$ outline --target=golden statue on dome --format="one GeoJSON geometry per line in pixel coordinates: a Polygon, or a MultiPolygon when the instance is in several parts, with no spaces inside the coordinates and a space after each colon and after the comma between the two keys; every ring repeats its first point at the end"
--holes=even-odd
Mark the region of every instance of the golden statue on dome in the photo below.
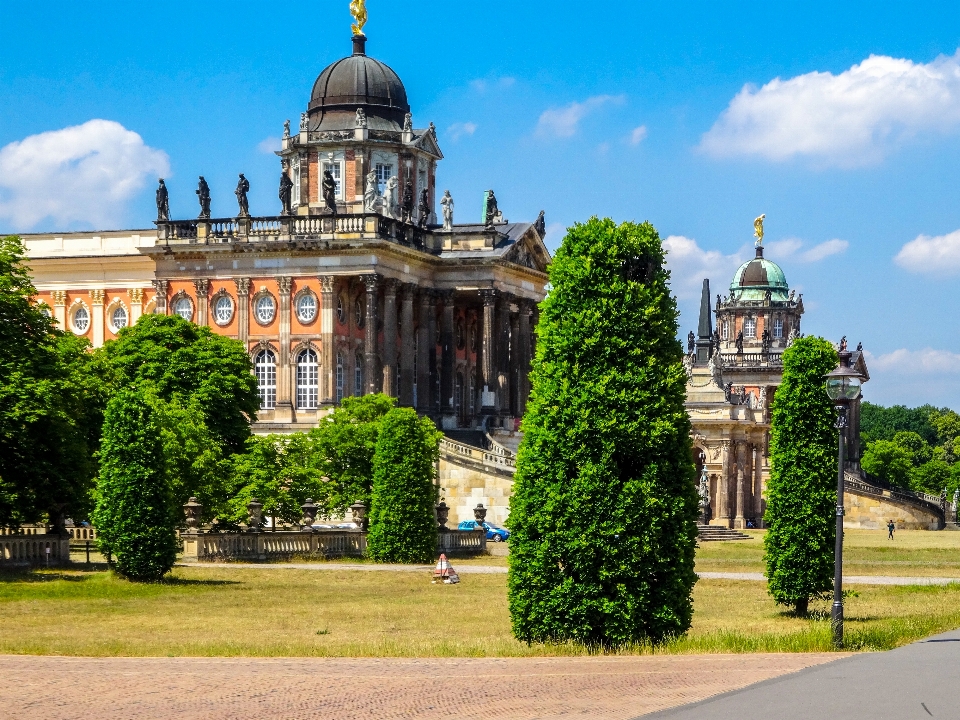
{"type": "Polygon", "coordinates": [[[353,17],[355,22],[352,26],[354,36],[360,36],[364,35],[363,28],[367,21],[367,12],[365,6],[365,0],[351,0],[350,5],[350,12],[353,17]]]}
{"type": "Polygon", "coordinates": [[[763,223],[765,218],[765,214],[762,214],[754,220],[754,227],[755,231],[754,234],[757,239],[755,244],[757,247],[761,247],[763,242],[764,232],[763,223]]]}

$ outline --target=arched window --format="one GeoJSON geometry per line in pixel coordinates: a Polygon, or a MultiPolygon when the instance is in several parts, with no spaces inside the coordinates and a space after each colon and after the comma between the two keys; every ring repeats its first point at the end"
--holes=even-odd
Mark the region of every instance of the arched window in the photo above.
{"type": "Polygon", "coordinates": [[[187,297],[182,297],[176,301],[173,308],[175,314],[190,322],[193,317],[193,302],[187,297]]]}
{"type": "Polygon", "coordinates": [[[729,329],[728,322],[725,320],[721,322],[721,337],[724,341],[729,339],[729,329]]]}
{"type": "Polygon", "coordinates": [[[82,334],[86,332],[89,326],[90,317],[88,310],[80,304],[74,312],[72,318],[72,323],[74,328],[77,333],[82,334]]]}
{"type": "Polygon", "coordinates": [[[217,299],[214,306],[214,318],[216,323],[221,326],[226,325],[232,320],[233,314],[233,300],[227,295],[220,295],[217,299]]]}
{"type": "Polygon", "coordinates": [[[113,311],[111,317],[111,322],[112,328],[115,333],[128,325],[128,318],[126,310],[123,306],[117,306],[113,311]]]}
{"type": "Polygon", "coordinates": [[[319,388],[318,381],[318,356],[312,349],[305,349],[297,357],[296,385],[297,389],[297,408],[302,409],[317,409],[319,388]]]}
{"type": "Polygon", "coordinates": [[[276,391],[277,387],[276,366],[276,359],[274,353],[269,350],[263,350],[255,357],[255,372],[261,399],[261,409],[274,409],[276,405],[276,391]]]}
{"type": "Polygon", "coordinates": [[[336,356],[336,402],[339,403],[343,400],[344,394],[344,368],[343,355],[338,352],[336,356]]]}
{"type": "Polygon", "coordinates": [[[743,328],[744,338],[756,338],[756,318],[745,318],[743,328]]]}
{"type": "Polygon", "coordinates": [[[355,358],[354,379],[354,395],[358,397],[362,396],[364,393],[363,371],[364,359],[363,355],[358,353],[355,358]]]}
{"type": "Polygon", "coordinates": [[[773,330],[772,334],[773,338],[777,339],[781,339],[783,336],[783,320],[780,318],[775,318],[773,324],[773,330]]]}

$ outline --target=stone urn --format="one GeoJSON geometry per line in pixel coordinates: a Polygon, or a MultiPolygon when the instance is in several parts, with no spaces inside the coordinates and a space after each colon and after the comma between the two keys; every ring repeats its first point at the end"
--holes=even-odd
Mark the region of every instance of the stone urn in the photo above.
{"type": "Polygon", "coordinates": [[[366,516],[366,507],[363,503],[358,501],[351,505],[350,508],[354,522],[356,522],[361,530],[367,531],[368,527],[368,520],[366,516]]]}
{"type": "Polygon", "coordinates": [[[311,530],[316,518],[318,507],[311,498],[308,498],[304,504],[301,507],[302,512],[301,525],[301,530],[311,530]]]}
{"type": "Polygon", "coordinates": [[[450,508],[446,505],[445,501],[442,501],[436,505],[436,514],[439,532],[447,532],[449,529],[445,526],[448,521],[450,508]]]}
{"type": "Polygon", "coordinates": [[[477,523],[483,523],[487,514],[487,510],[482,503],[478,503],[478,504],[473,510],[474,516],[477,523]]]}
{"type": "Polygon", "coordinates": [[[260,532],[261,528],[263,504],[259,502],[257,498],[253,498],[248,504],[247,507],[249,515],[248,520],[248,532],[260,532]]]}
{"type": "Polygon", "coordinates": [[[183,505],[183,510],[186,518],[185,522],[188,533],[197,533],[199,530],[201,511],[203,506],[198,502],[196,497],[190,497],[187,503],[183,505]]]}

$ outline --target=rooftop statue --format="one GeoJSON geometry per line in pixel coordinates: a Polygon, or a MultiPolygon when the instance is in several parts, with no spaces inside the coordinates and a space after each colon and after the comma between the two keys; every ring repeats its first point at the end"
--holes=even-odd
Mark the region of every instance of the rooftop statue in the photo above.
{"type": "Polygon", "coordinates": [[[363,28],[366,23],[368,18],[365,6],[365,0],[351,0],[350,5],[350,12],[355,22],[352,26],[353,34],[357,36],[364,36],[363,28]]]}
{"type": "Polygon", "coordinates": [[[281,202],[282,209],[281,214],[286,216],[291,214],[291,202],[293,185],[293,181],[289,178],[288,174],[285,170],[281,172],[279,191],[279,198],[281,202]]]}
{"type": "Polygon", "coordinates": [[[303,132],[308,130],[309,122],[309,117],[307,112],[302,112],[300,120],[300,131],[303,132]]]}
{"type": "Polygon", "coordinates": [[[499,212],[497,200],[493,190],[489,190],[487,196],[485,220],[485,225],[492,226],[499,212]]]}
{"type": "Polygon", "coordinates": [[[404,187],[401,205],[401,220],[408,223],[412,221],[412,217],[414,200],[414,194],[412,182],[408,179],[404,187]]]}
{"type": "Polygon", "coordinates": [[[357,128],[364,129],[368,127],[367,123],[367,119],[363,108],[357,108],[356,114],[356,118],[355,123],[357,128]]]}
{"type": "Polygon", "coordinates": [[[290,121],[288,118],[284,123],[283,128],[284,126],[283,138],[286,139],[290,137],[290,121]]]}
{"type": "Polygon", "coordinates": [[[545,219],[545,211],[541,210],[533,226],[543,240],[546,234],[545,219]]]}
{"type": "Polygon", "coordinates": [[[211,216],[211,199],[209,187],[203,176],[200,176],[196,192],[200,206],[200,219],[209,219],[211,216]]]}
{"type": "Polygon", "coordinates": [[[695,352],[696,341],[694,331],[689,331],[687,338],[687,352],[691,353],[695,352]]]}
{"type": "Polygon", "coordinates": [[[440,201],[442,207],[443,221],[443,230],[449,232],[453,231],[454,201],[449,190],[445,190],[444,195],[440,201]]]}
{"type": "Polygon", "coordinates": [[[428,190],[425,188],[421,190],[418,208],[419,218],[419,223],[420,227],[426,227],[430,217],[431,213],[428,190]]]}
{"type": "Polygon", "coordinates": [[[413,132],[412,118],[412,114],[408,112],[405,115],[403,128],[403,132],[413,132]]]}
{"type": "Polygon", "coordinates": [[[336,215],[336,183],[331,170],[328,169],[323,172],[322,189],[322,193],[326,208],[330,210],[332,214],[336,215]]]}
{"type": "Polygon", "coordinates": [[[375,170],[368,173],[366,177],[366,185],[364,195],[364,208],[365,212],[375,212],[380,201],[379,190],[379,184],[376,171],[375,170]]]}
{"type": "Polygon", "coordinates": [[[765,218],[765,214],[762,214],[754,220],[754,226],[755,230],[754,234],[757,239],[755,244],[758,247],[762,246],[764,234],[763,222],[765,218]]]}
{"type": "Polygon", "coordinates": [[[399,182],[397,176],[392,176],[386,180],[383,196],[383,211],[386,216],[395,219],[398,217],[397,208],[397,199],[399,182]]]}
{"type": "Polygon", "coordinates": [[[249,210],[247,194],[250,188],[250,182],[245,178],[243,173],[240,173],[238,183],[234,193],[237,197],[239,209],[239,217],[249,217],[249,210]]]}
{"type": "Polygon", "coordinates": [[[169,221],[169,200],[168,191],[163,178],[159,178],[159,185],[156,191],[157,221],[169,221]]]}
{"type": "Polygon", "coordinates": [[[847,350],[847,340],[846,336],[843,336],[840,342],[839,347],[839,352],[846,352],[847,350]]]}

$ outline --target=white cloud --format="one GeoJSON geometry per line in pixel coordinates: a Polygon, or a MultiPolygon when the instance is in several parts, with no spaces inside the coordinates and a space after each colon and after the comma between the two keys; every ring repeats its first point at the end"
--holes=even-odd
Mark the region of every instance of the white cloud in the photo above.
{"type": "Polygon", "coordinates": [[[896,263],[911,272],[942,276],[960,273],[960,229],[950,233],[939,236],[920,235],[903,246],[895,258],[896,263]]]}
{"type": "Polygon", "coordinates": [[[774,260],[791,259],[806,263],[815,263],[833,255],[845,252],[849,246],[849,242],[841,239],[833,239],[818,244],[808,249],[803,250],[806,245],[805,241],[795,238],[787,238],[782,240],[774,241],[767,244],[767,256],[774,260]]]}
{"type": "Polygon", "coordinates": [[[257,146],[257,150],[261,153],[266,154],[273,154],[277,151],[281,150],[282,144],[281,138],[277,137],[267,137],[260,142],[257,146]]]}
{"type": "Polygon", "coordinates": [[[48,218],[61,225],[79,222],[104,227],[117,222],[125,209],[125,204],[143,188],[147,179],[170,173],[167,154],[146,145],[140,135],[115,122],[97,119],[80,125],[34,135],[0,148],[0,218],[10,221],[15,229],[29,229],[48,218]]]}
{"type": "Polygon", "coordinates": [[[464,136],[472,136],[478,128],[478,124],[471,122],[465,122],[463,123],[455,123],[450,126],[447,131],[455,142],[464,136]]]}
{"type": "Polygon", "coordinates": [[[712,290],[713,294],[724,294],[727,290],[727,285],[738,267],[746,258],[742,250],[730,255],[725,255],[718,250],[703,250],[695,240],[682,236],[669,236],[662,242],[667,253],[666,264],[671,273],[671,287],[675,295],[681,300],[691,300],[700,297],[703,279],[708,278],[713,281],[712,290]]]}
{"type": "Polygon", "coordinates": [[[560,138],[568,138],[574,136],[579,128],[579,123],[589,114],[609,104],[618,104],[623,102],[624,96],[598,95],[589,98],[581,103],[573,102],[561,108],[552,108],[545,111],[540,116],[536,131],[537,137],[560,138]]]}
{"type": "Polygon", "coordinates": [[[960,375],[960,354],[948,351],[929,348],[918,350],[910,350],[902,348],[878,356],[866,351],[866,358],[868,367],[872,376],[878,372],[893,373],[900,375],[960,375]]]}
{"type": "Polygon", "coordinates": [[[950,132],[960,127],[960,54],[941,56],[926,64],[884,56],[872,55],[858,65],[836,75],[829,72],[812,72],[785,80],[776,78],[759,89],[747,84],[733,99],[701,141],[700,149],[716,157],[756,156],[777,162],[797,157],[812,158],[817,165],[856,166],[876,163],[904,140],[923,132],[950,132]]]}
{"type": "Polygon", "coordinates": [[[638,145],[647,137],[648,131],[645,125],[637,126],[631,133],[630,138],[630,144],[635,146],[638,145]]]}
{"type": "Polygon", "coordinates": [[[485,93],[489,91],[496,91],[508,89],[514,85],[516,81],[513,77],[506,76],[504,77],[489,79],[478,79],[471,81],[470,85],[477,93],[485,93]]]}

